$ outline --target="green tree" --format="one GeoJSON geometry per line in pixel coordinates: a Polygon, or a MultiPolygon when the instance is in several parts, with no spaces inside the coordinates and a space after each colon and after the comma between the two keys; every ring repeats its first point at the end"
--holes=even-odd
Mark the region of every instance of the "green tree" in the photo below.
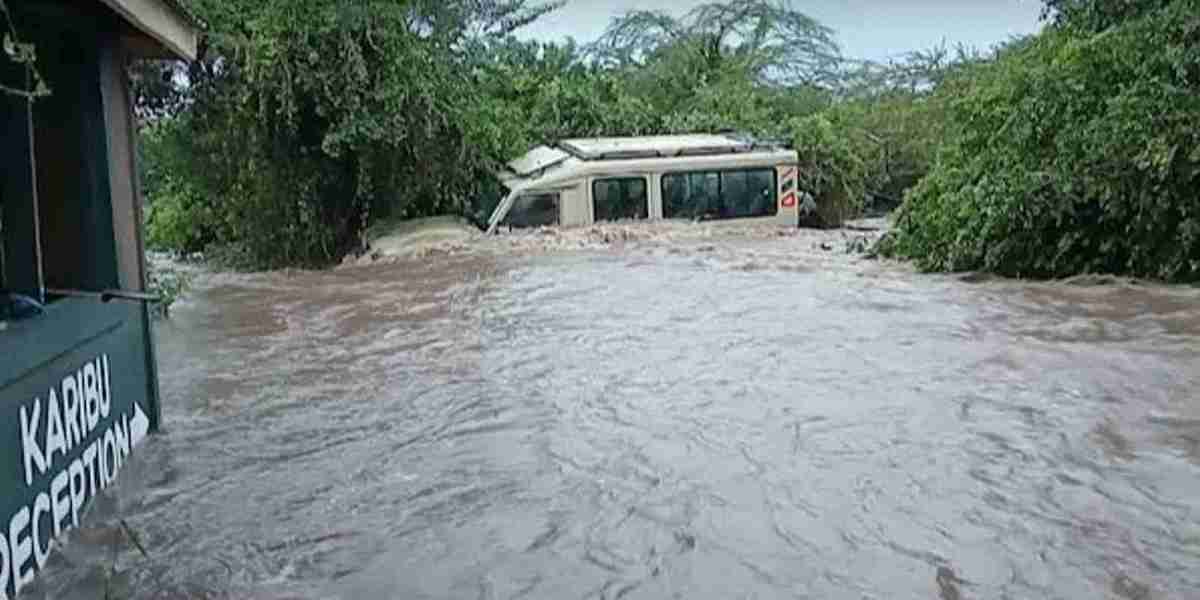
{"type": "Polygon", "coordinates": [[[614,19],[602,37],[587,50],[596,63],[626,80],[626,90],[653,113],[648,120],[659,132],[707,131],[733,129],[769,136],[788,135],[788,121],[794,116],[810,114],[829,105],[840,58],[832,31],[786,2],[766,0],[735,0],[699,6],[679,19],[657,11],[632,11],[614,19]]]}
{"type": "Polygon", "coordinates": [[[1042,18],[1052,20],[1057,26],[1075,29],[1087,33],[1096,33],[1167,7],[1171,4],[1173,0],[1044,0],[1045,6],[1042,18]]]}
{"type": "Polygon", "coordinates": [[[1194,0],[1176,0],[1161,8],[1144,10],[1095,34],[1079,27],[1056,27],[974,73],[969,88],[957,91],[949,105],[957,133],[930,174],[913,189],[903,209],[892,250],[929,270],[984,269],[1014,276],[1053,277],[1086,272],[1118,273],[1176,281],[1200,280],[1200,219],[1195,200],[1200,187],[1200,78],[1200,5],[1194,0]]]}
{"type": "Polygon", "coordinates": [[[660,63],[702,80],[708,75],[728,70],[730,64],[764,82],[795,84],[827,84],[836,81],[841,58],[832,30],[795,8],[787,0],[732,0],[701,5],[678,19],[659,11],[635,10],[615,19],[591,50],[599,60],[618,66],[645,66],[660,63]]]}
{"type": "Polygon", "coordinates": [[[187,68],[185,135],[176,139],[187,158],[181,176],[188,195],[213,208],[197,216],[219,243],[237,248],[249,263],[260,266],[330,262],[362,243],[361,234],[373,219],[458,211],[494,161],[472,143],[475,92],[470,78],[471,52],[487,39],[502,37],[555,7],[518,0],[387,0],[353,3],[334,0],[194,0],[190,7],[211,28],[203,58],[187,68]]]}

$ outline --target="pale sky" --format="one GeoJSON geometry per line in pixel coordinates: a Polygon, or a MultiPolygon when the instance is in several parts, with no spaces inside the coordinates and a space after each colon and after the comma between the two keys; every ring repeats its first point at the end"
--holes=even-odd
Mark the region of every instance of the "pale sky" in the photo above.
{"type": "MultiPolygon", "coordinates": [[[[792,0],[793,6],[835,30],[844,55],[850,58],[881,60],[937,45],[944,41],[951,47],[959,41],[983,50],[1012,36],[1033,33],[1040,29],[1039,16],[1043,4],[1037,0],[792,0]]],[[[526,39],[559,40],[571,35],[582,43],[593,41],[602,33],[612,17],[633,9],[664,10],[677,16],[711,0],[568,0],[566,6],[518,32],[517,36],[526,39]]]]}

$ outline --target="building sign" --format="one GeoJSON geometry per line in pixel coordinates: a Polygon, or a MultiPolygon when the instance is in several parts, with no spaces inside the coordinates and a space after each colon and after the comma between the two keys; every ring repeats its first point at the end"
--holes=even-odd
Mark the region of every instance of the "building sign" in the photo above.
{"type": "Polygon", "coordinates": [[[145,350],[130,319],[94,338],[0,386],[0,600],[14,599],[46,564],[56,541],[69,531],[81,526],[88,505],[113,482],[133,450],[150,433],[152,405],[147,403],[145,350]]]}

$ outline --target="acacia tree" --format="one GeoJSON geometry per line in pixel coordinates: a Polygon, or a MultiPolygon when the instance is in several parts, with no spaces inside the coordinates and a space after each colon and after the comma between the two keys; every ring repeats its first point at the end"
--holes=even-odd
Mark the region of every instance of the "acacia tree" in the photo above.
{"type": "Polygon", "coordinates": [[[592,54],[604,64],[617,67],[667,65],[701,79],[729,68],[751,74],[759,83],[823,85],[836,81],[841,55],[832,30],[797,9],[788,0],[732,0],[701,5],[680,18],[658,11],[636,10],[614,19],[604,34],[591,48],[592,54]]]}
{"type": "Polygon", "coordinates": [[[828,105],[841,58],[831,30],[783,0],[732,0],[701,5],[679,18],[657,11],[634,10],[614,19],[601,38],[587,49],[592,60],[606,70],[620,75],[633,95],[651,110],[659,132],[675,132],[734,129],[772,136],[785,134],[790,117],[809,114],[828,105]]]}

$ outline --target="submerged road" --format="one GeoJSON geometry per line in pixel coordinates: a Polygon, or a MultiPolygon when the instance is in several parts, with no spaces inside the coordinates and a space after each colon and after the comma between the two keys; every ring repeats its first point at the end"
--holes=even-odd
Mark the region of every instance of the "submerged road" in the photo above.
{"type": "Polygon", "coordinates": [[[928,275],[822,248],[820,234],[662,243],[649,239],[574,250],[436,255],[326,272],[204,275],[158,331],[166,432],[145,443],[115,497],[96,510],[96,523],[128,522],[146,555],[115,528],[99,525],[66,547],[42,592],[93,598],[105,587],[131,598],[989,598],[1200,598],[1200,295],[1196,291],[1114,282],[1085,285],[984,281],[928,275]]]}

